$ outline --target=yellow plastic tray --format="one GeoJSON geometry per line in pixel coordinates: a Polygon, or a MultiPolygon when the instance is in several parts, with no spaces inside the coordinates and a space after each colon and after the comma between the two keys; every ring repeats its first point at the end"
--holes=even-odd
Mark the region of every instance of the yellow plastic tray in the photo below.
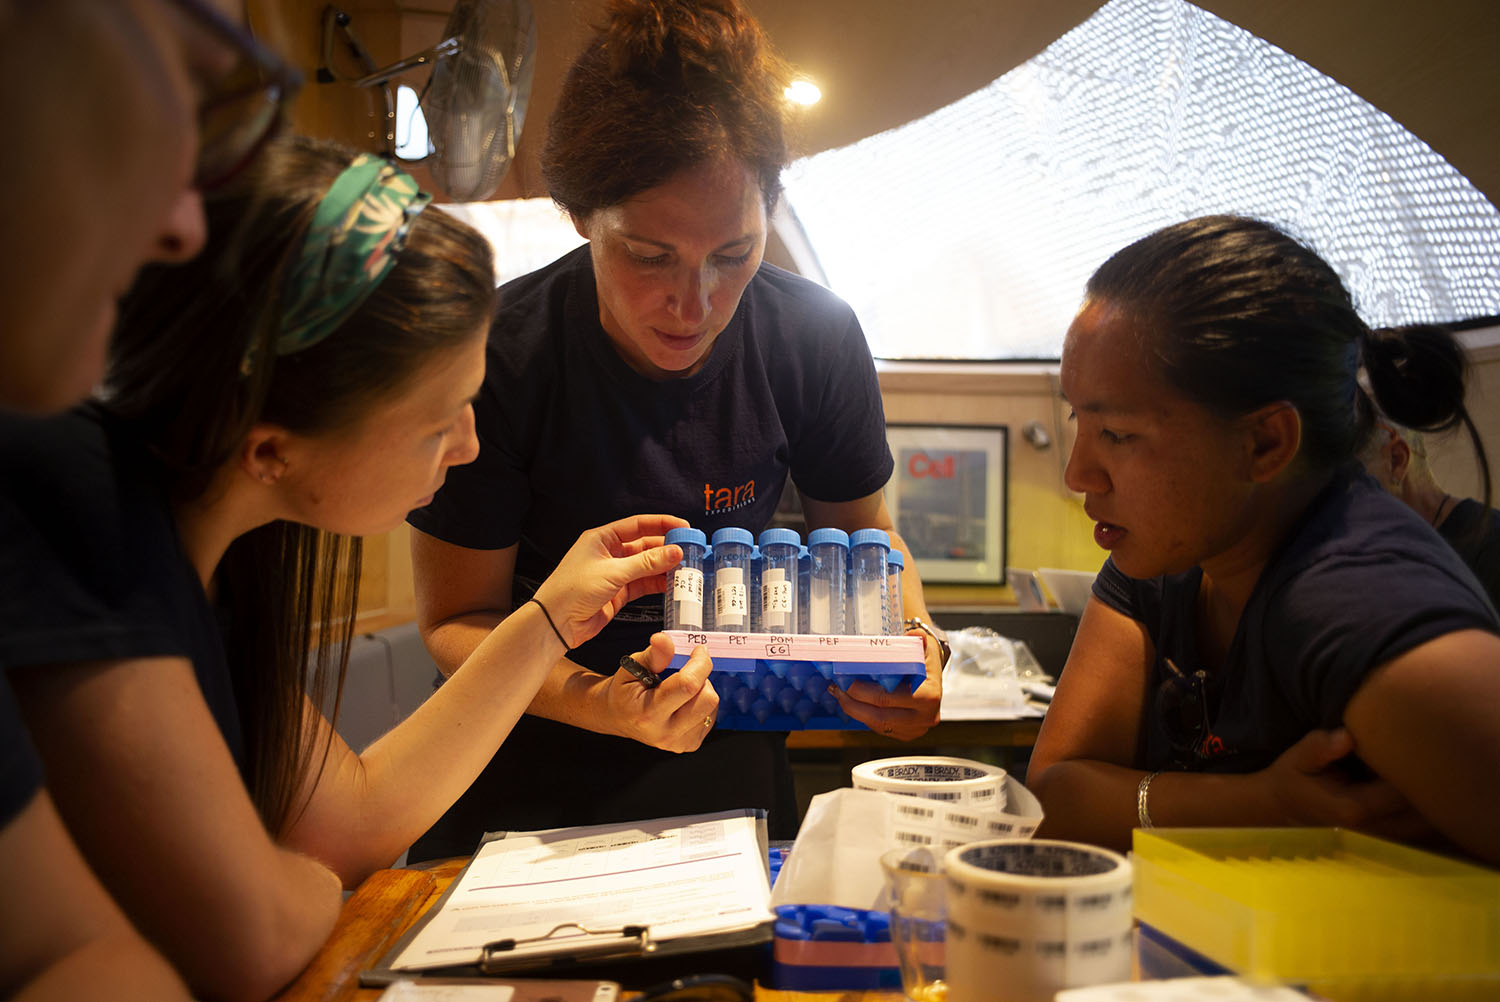
{"type": "Polygon", "coordinates": [[[1321,828],[1222,829],[1138,829],[1134,834],[1135,918],[1233,971],[1256,980],[1308,982],[1376,976],[1481,976],[1487,984],[1500,973],[1500,872],[1341,829],[1321,828]]]}

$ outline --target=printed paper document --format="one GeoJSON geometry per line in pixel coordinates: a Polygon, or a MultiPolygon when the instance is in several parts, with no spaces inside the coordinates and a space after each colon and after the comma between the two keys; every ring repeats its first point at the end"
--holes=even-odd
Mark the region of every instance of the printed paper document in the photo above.
{"type": "Polygon", "coordinates": [[[510,834],[484,844],[444,900],[390,966],[404,971],[477,963],[486,944],[503,939],[516,939],[515,954],[564,954],[580,945],[620,938],[620,929],[633,925],[647,926],[654,942],[750,929],[775,920],[770,908],[762,820],[752,811],[731,812],[610,825],[510,834]],[[552,932],[564,923],[577,923],[591,932],[571,928],[552,932]]]}

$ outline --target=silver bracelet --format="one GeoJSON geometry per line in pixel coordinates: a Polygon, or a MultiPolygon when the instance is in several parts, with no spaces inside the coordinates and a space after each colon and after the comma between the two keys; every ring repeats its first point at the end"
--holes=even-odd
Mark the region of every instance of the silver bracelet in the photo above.
{"type": "Polygon", "coordinates": [[[1161,774],[1161,770],[1148,773],[1140,780],[1137,790],[1136,802],[1138,819],[1138,827],[1142,829],[1150,829],[1154,827],[1148,808],[1148,798],[1149,788],[1153,780],[1161,774]]]}

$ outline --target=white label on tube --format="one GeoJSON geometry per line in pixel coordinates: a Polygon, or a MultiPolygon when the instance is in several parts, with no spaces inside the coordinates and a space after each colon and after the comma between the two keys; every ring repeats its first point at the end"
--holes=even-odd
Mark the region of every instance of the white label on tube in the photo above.
{"type": "Polygon", "coordinates": [[[785,568],[767,568],[763,571],[762,584],[762,626],[767,631],[789,631],[791,627],[792,609],[792,583],[788,581],[785,568]]]}
{"type": "Polygon", "coordinates": [[[882,635],[885,631],[885,614],[882,591],[883,580],[856,580],[856,613],[858,620],[852,632],[859,635],[882,635]]]}
{"type": "Polygon", "coordinates": [[[715,583],[715,622],[718,627],[744,625],[748,608],[746,587],[744,583],[744,569],[737,567],[725,566],[717,569],[715,583]]]}
{"type": "Polygon", "coordinates": [[[827,635],[833,632],[831,612],[832,608],[832,587],[830,582],[814,578],[810,583],[809,596],[809,619],[808,632],[821,635],[827,635]]]}
{"type": "Polygon", "coordinates": [[[676,603],[676,621],[680,629],[701,629],[703,625],[703,592],[704,576],[701,570],[689,567],[680,567],[674,572],[672,600],[676,603]]]}

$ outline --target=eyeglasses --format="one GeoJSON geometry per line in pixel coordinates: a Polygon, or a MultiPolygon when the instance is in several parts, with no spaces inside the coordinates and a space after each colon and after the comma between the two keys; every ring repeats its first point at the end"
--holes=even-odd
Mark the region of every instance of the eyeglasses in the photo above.
{"type": "Polygon", "coordinates": [[[1169,674],[1156,691],[1157,714],[1163,725],[1173,751],[1173,765],[1187,767],[1204,758],[1205,744],[1213,739],[1208,715],[1207,696],[1207,673],[1201,669],[1189,674],[1185,673],[1168,657],[1163,657],[1169,674]]]}
{"type": "Polygon", "coordinates": [[[199,151],[192,185],[202,191],[221,185],[248,165],[281,128],[286,116],[286,108],[303,84],[302,74],[260,43],[245,28],[231,21],[202,0],[169,0],[177,8],[239,54],[234,69],[215,84],[213,93],[199,107],[199,151]]]}
{"type": "Polygon", "coordinates": [[[749,984],[734,976],[715,974],[708,974],[680,978],[644,989],[632,1002],[754,1002],[754,989],[749,984]]]}

